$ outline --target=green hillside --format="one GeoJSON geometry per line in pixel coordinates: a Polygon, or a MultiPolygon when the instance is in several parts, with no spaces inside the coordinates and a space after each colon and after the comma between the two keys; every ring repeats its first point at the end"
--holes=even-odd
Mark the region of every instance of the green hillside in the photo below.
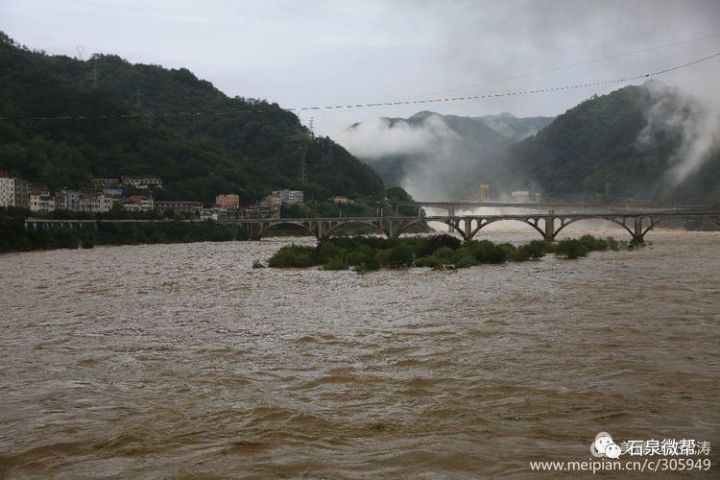
{"type": "Polygon", "coordinates": [[[685,125],[696,125],[700,120],[696,117],[700,109],[697,100],[656,82],[640,86],[628,86],[603,96],[596,96],[580,104],[561,115],[536,135],[518,143],[506,151],[503,180],[506,188],[525,188],[530,184],[536,185],[548,195],[557,196],[580,193],[610,200],[627,199],[663,200],[702,202],[712,201],[716,192],[720,187],[720,151],[710,155],[701,168],[676,185],[671,180],[670,170],[674,161],[686,160],[681,150],[685,125]],[[653,128],[649,134],[647,130],[652,116],[653,128]]]}
{"type": "Polygon", "coordinates": [[[265,101],[227,97],[210,83],[199,79],[186,69],[166,69],[159,66],[132,64],[114,55],[95,55],[86,62],[63,56],[52,56],[20,47],[0,31],[0,168],[54,189],[65,187],[79,188],[91,186],[91,177],[145,174],[161,176],[167,186],[159,196],[168,198],[209,201],[219,192],[238,192],[243,202],[253,201],[275,188],[294,188],[306,190],[306,198],[325,198],[335,194],[359,197],[377,197],[383,194],[383,183],[373,171],[350,155],[345,149],[326,138],[314,139],[293,114],[265,101]],[[300,164],[303,150],[306,158],[308,185],[300,184],[300,164]],[[64,116],[83,116],[87,119],[58,120],[64,116]],[[55,119],[43,120],[31,117],[49,117],[55,119]]]}

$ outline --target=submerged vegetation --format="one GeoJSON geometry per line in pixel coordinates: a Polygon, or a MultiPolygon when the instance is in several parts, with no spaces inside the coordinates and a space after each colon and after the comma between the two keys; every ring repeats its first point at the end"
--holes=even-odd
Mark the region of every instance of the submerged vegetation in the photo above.
{"type": "Polygon", "coordinates": [[[447,234],[425,237],[413,237],[388,239],[375,237],[347,237],[327,239],[316,246],[291,245],[282,247],[268,261],[268,266],[275,268],[299,268],[320,267],[326,270],[342,270],[351,269],[361,273],[386,268],[429,267],[435,269],[451,269],[466,268],[482,264],[497,264],[533,260],[551,254],[570,259],[582,257],[593,251],[614,250],[632,248],[632,244],[617,241],[609,237],[604,239],[586,235],[580,238],[551,242],[537,240],[518,246],[508,243],[496,244],[487,240],[464,242],[447,234]]]}

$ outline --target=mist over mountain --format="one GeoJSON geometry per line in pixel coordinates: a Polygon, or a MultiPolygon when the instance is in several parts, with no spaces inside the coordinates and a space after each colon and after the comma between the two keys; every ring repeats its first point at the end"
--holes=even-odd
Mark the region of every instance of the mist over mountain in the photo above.
{"type": "Polygon", "coordinates": [[[482,122],[489,127],[507,138],[514,141],[518,141],[530,136],[534,135],[553,121],[554,117],[540,116],[519,118],[508,112],[497,115],[488,115],[472,118],[482,122]]]}
{"type": "Polygon", "coordinates": [[[236,192],[244,202],[253,201],[275,189],[294,188],[305,190],[308,197],[326,198],[331,195],[382,196],[384,189],[381,179],[370,169],[328,138],[314,138],[293,114],[265,101],[226,96],[209,82],[197,78],[187,69],[167,69],[154,65],[132,64],[116,55],[95,55],[86,61],[63,56],[52,56],[20,46],[0,31],[0,168],[52,189],[92,187],[91,176],[108,177],[138,174],[156,175],[164,179],[165,187],[159,195],[173,199],[211,201],[217,193],[236,192]],[[303,150],[306,158],[308,185],[301,185],[300,166],[303,150]]]}
{"type": "Polygon", "coordinates": [[[407,190],[414,192],[414,196],[426,199],[448,199],[456,197],[459,192],[465,195],[478,189],[479,184],[496,182],[497,169],[496,162],[519,135],[530,127],[523,126],[521,118],[516,122],[499,122],[496,117],[487,117],[494,127],[488,125],[486,119],[446,115],[424,111],[407,118],[381,118],[374,121],[354,124],[337,137],[338,141],[355,155],[373,168],[388,184],[401,185],[407,190]]]}
{"type": "Polygon", "coordinates": [[[351,125],[338,140],[379,173],[387,183],[401,185],[418,199],[461,199],[475,197],[480,184],[490,184],[496,198],[501,198],[513,190],[537,190],[547,197],[592,199],[598,201],[647,200],[686,202],[714,202],[720,197],[720,121],[717,107],[656,81],[650,81],[640,86],[628,86],[602,96],[594,96],[555,118],[545,117],[518,118],[508,114],[478,117],[462,117],[421,112],[407,119],[387,118],[351,125]]]}
{"type": "Polygon", "coordinates": [[[720,185],[720,131],[719,111],[716,107],[657,81],[650,81],[641,86],[628,86],[600,97],[595,96],[559,116],[543,130],[508,149],[500,163],[504,172],[500,183],[505,188],[521,188],[531,183],[539,186],[548,196],[561,196],[579,193],[606,200],[640,199],[703,202],[715,201],[720,185]]]}

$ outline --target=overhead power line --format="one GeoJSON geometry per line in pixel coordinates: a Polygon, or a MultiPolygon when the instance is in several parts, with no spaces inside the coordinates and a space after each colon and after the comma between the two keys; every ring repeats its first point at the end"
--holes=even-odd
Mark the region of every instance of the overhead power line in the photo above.
{"type": "Polygon", "coordinates": [[[652,77],[691,66],[708,61],[720,56],[720,51],[719,52],[685,63],[660,70],[632,76],[627,76],[613,79],[553,87],[523,90],[497,93],[429,99],[402,100],[398,101],[374,103],[358,104],[318,106],[311,106],[291,108],[286,109],[290,111],[329,110],[336,110],[366,108],[436,103],[441,103],[473,100],[480,99],[521,95],[525,95],[575,89],[619,83],[624,83],[629,81],[652,77]]]}
{"type": "MultiPolygon", "coordinates": [[[[621,77],[613,79],[596,81],[551,87],[494,93],[475,95],[426,99],[403,100],[399,101],[357,104],[292,107],[283,109],[294,113],[323,110],[329,111],[366,109],[370,108],[439,103],[445,103],[504,97],[530,95],[624,83],[637,80],[650,78],[699,64],[720,57],[720,51],[713,54],[684,63],[663,69],[641,74],[621,77]]],[[[278,108],[253,108],[231,111],[217,111],[213,112],[193,111],[158,112],[144,112],[116,115],[102,115],[94,116],[90,115],[39,116],[17,118],[13,120],[28,120],[41,121],[102,119],[125,118],[181,117],[220,116],[230,116],[241,114],[264,112],[276,112],[278,108]]],[[[9,117],[0,117],[0,120],[9,120],[9,117]]]]}
{"type": "Polygon", "coordinates": [[[560,65],[533,71],[512,75],[494,80],[464,85],[441,90],[437,90],[429,93],[414,95],[406,98],[403,100],[410,100],[417,99],[429,96],[435,96],[448,93],[479,88],[498,84],[509,81],[527,78],[533,76],[540,75],[603,62],[669,48],[685,44],[692,43],[713,38],[720,37],[720,32],[717,32],[701,36],[643,48],[588,60],[560,65]]]}

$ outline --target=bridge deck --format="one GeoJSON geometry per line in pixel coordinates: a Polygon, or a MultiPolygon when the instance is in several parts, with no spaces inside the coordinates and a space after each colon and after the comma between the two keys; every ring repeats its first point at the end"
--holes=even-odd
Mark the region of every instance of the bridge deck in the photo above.
{"type": "Polygon", "coordinates": [[[396,204],[399,206],[406,206],[449,209],[452,208],[460,210],[474,208],[512,208],[536,210],[561,209],[580,209],[585,210],[589,209],[608,210],[630,210],[634,211],[644,210],[670,211],[695,210],[706,208],[701,205],[667,205],[648,203],[638,203],[630,202],[622,204],[589,204],[556,202],[536,203],[497,202],[465,201],[418,201],[409,202],[400,202],[396,204]]]}
{"type": "MultiPolygon", "coordinates": [[[[720,216],[720,211],[705,210],[693,211],[680,211],[667,210],[650,212],[642,211],[634,211],[618,212],[614,211],[594,212],[565,212],[543,213],[507,214],[438,215],[425,216],[341,217],[261,218],[246,218],[213,220],[217,223],[261,223],[342,222],[366,222],[383,220],[384,221],[416,221],[420,220],[444,222],[450,220],[458,220],[484,218],[489,219],[561,218],[562,217],[590,218],[623,217],[628,218],[656,216],[661,217],[676,217],[680,218],[693,217],[713,217],[720,216]]],[[[24,223],[40,223],[61,224],[65,223],[82,224],[109,223],[168,223],[178,220],[166,219],[55,219],[28,217],[24,223]]],[[[207,221],[198,219],[180,220],[185,223],[201,223],[207,221]]]]}

